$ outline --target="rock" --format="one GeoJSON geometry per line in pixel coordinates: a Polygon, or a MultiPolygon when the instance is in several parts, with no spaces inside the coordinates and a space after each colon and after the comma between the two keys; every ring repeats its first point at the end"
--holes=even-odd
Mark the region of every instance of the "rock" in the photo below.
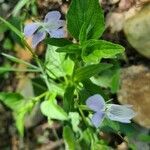
{"type": "Polygon", "coordinates": [[[124,24],[124,25],[123,29],[127,38],[129,42],[139,53],[148,58],[150,58],[150,4],[147,4],[146,6],[134,16],[128,19],[124,24]]]}
{"type": "Polygon", "coordinates": [[[138,123],[140,125],[147,128],[150,128],[150,88],[150,70],[147,68],[141,65],[137,66],[133,66],[123,69],[121,75],[121,87],[118,93],[118,101],[122,104],[126,104],[133,105],[133,109],[137,112],[136,118],[135,116],[134,121],[138,123]]]}

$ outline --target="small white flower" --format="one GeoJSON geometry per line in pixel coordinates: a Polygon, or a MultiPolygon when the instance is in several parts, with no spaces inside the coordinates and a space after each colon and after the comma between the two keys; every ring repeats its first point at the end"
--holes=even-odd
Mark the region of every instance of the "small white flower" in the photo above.
{"type": "Polygon", "coordinates": [[[90,97],[86,100],[86,104],[89,108],[95,112],[95,113],[92,118],[91,120],[95,127],[98,127],[105,117],[109,118],[110,120],[117,121],[124,123],[130,123],[132,118],[137,114],[130,108],[133,106],[129,105],[124,105],[110,104],[106,104],[102,96],[98,94],[96,94],[90,97]]]}

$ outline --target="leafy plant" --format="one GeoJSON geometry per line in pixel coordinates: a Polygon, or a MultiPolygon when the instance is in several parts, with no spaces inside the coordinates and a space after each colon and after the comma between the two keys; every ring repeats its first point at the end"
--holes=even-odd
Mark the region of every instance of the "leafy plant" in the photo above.
{"type": "MultiPolygon", "coordinates": [[[[86,106],[85,102],[88,97],[95,94],[100,94],[108,100],[110,92],[117,92],[119,85],[119,67],[117,60],[117,55],[123,53],[124,49],[121,45],[112,43],[104,40],[99,39],[105,30],[104,17],[103,11],[99,4],[98,0],[72,0],[66,18],[68,31],[75,40],[75,43],[64,38],[59,38],[56,36],[52,36],[58,38],[47,38],[43,41],[47,46],[46,53],[44,61],[38,58],[30,45],[26,42],[24,34],[9,22],[0,17],[0,20],[18,36],[21,40],[23,45],[32,53],[35,64],[34,65],[7,54],[2,54],[13,62],[26,64],[28,71],[32,70],[39,73],[39,77],[42,78],[47,89],[39,95],[29,99],[28,101],[20,95],[13,93],[0,93],[0,101],[3,103],[13,111],[16,121],[16,125],[21,136],[24,136],[24,127],[23,127],[25,115],[32,111],[37,102],[40,102],[40,107],[42,114],[46,116],[49,121],[58,120],[63,123],[63,137],[67,148],[71,150],[82,149],[82,146],[85,142],[92,150],[101,149],[109,149],[106,143],[98,137],[98,131],[103,127],[109,126],[116,131],[119,127],[116,128],[113,121],[109,121],[109,124],[98,124],[99,129],[94,128],[91,121],[90,121],[92,109],[86,106]],[[57,98],[58,96],[62,101],[58,103],[57,98]],[[104,90],[100,87],[105,87],[105,90],[104,90]],[[115,59],[117,63],[113,63],[115,59]],[[111,91],[107,88],[111,88],[111,91]]],[[[14,16],[19,12],[17,11],[27,3],[27,0],[18,3],[13,12],[14,16]]],[[[42,28],[47,32],[49,27],[46,23],[41,27],[38,32],[41,32],[42,28]]],[[[0,68],[0,70],[13,71],[9,68],[0,68]]],[[[31,26],[24,27],[30,31],[31,26]]],[[[60,30],[56,27],[57,30],[60,30]]]]}

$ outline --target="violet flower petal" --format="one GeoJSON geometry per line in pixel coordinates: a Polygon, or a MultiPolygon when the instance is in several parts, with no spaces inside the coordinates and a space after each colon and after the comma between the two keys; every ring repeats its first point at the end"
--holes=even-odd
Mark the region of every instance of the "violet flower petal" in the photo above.
{"type": "Polygon", "coordinates": [[[59,20],[61,16],[60,12],[58,11],[50,11],[52,12],[48,12],[45,17],[44,20],[45,23],[49,22],[53,22],[59,20]]]}
{"type": "Polygon", "coordinates": [[[55,30],[54,30],[50,32],[49,33],[52,38],[63,38],[65,36],[65,32],[63,28],[55,30]]]}
{"type": "Polygon", "coordinates": [[[51,23],[44,23],[44,29],[49,33],[54,30],[57,30],[65,25],[65,21],[61,20],[56,21],[51,23]]]}
{"type": "Polygon", "coordinates": [[[116,121],[127,123],[130,123],[130,119],[132,119],[136,114],[131,108],[131,106],[123,105],[109,104],[107,105],[108,109],[106,113],[109,119],[116,121]]]}
{"type": "MultiPolygon", "coordinates": [[[[54,29],[56,30],[62,27],[64,27],[65,23],[65,21],[63,20],[57,20],[59,21],[55,21],[55,24],[53,21],[53,27],[56,27],[54,29]]],[[[50,28],[51,30],[53,29],[51,28],[50,28]]]]}
{"type": "Polygon", "coordinates": [[[36,23],[31,23],[26,25],[25,25],[24,29],[24,33],[26,37],[29,37],[33,35],[35,31],[39,28],[39,25],[36,23]]]}
{"type": "Polygon", "coordinates": [[[104,117],[104,113],[102,112],[97,112],[92,116],[91,120],[93,124],[97,129],[101,123],[102,122],[104,117]]]}
{"type": "Polygon", "coordinates": [[[65,21],[63,20],[58,20],[57,22],[56,20],[57,28],[64,27],[65,25],[65,21]]]}
{"type": "Polygon", "coordinates": [[[86,100],[86,105],[92,110],[96,112],[100,112],[105,106],[105,102],[102,96],[98,94],[96,94],[90,97],[86,100]]]}
{"type": "Polygon", "coordinates": [[[34,49],[46,36],[46,33],[45,32],[41,32],[39,31],[33,35],[32,40],[32,45],[34,49]]]}

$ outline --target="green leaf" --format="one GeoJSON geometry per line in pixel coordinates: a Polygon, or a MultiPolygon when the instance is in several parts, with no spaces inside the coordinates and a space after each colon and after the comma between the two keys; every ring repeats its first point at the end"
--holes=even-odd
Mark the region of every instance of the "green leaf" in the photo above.
{"type": "Polygon", "coordinates": [[[47,91],[47,87],[46,84],[43,79],[38,76],[39,77],[35,77],[32,79],[32,83],[35,96],[41,95],[43,93],[47,91]]]}
{"type": "Polygon", "coordinates": [[[110,68],[112,69],[106,70],[105,70],[99,74],[91,78],[91,81],[95,84],[102,87],[106,88],[110,88],[112,93],[116,93],[118,91],[119,87],[120,75],[120,71],[119,67],[113,66],[115,67],[110,68]]]}
{"type": "Polygon", "coordinates": [[[14,26],[10,23],[1,17],[0,16],[0,20],[9,28],[17,35],[22,39],[24,38],[24,36],[21,31],[20,31],[14,26]]]}
{"type": "Polygon", "coordinates": [[[69,112],[73,110],[74,106],[74,93],[75,87],[72,85],[68,85],[68,86],[65,91],[64,96],[63,103],[63,107],[66,112],[69,112]]]}
{"type": "Polygon", "coordinates": [[[113,76],[111,82],[111,91],[112,93],[116,93],[119,89],[120,81],[120,69],[119,69],[117,70],[116,70],[115,74],[113,76]]]}
{"type": "Polygon", "coordinates": [[[15,123],[16,126],[22,138],[24,135],[24,121],[26,112],[25,111],[21,113],[14,113],[15,123]]]}
{"type": "Polygon", "coordinates": [[[109,147],[107,143],[102,142],[102,140],[98,142],[94,142],[92,146],[94,146],[90,149],[95,150],[110,150],[112,148],[109,147]]]}
{"type": "Polygon", "coordinates": [[[24,64],[32,68],[38,69],[39,68],[35,66],[30,63],[27,62],[14,56],[4,53],[1,54],[6,57],[8,59],[16,63],[19,63],[24,64]]]}
{"type": "Polygon", "coordinates": [[[112,43],[107,41],[101,40],[90,40],[86,42],[85,41],[82,52],[82,57],[85,62],[90,63],[97,63],[103,58],[115,58],[117,54],[119,54],[123,52],[124,51],[124,47],[120,46],[122,45],[112,43]]]}
{"type": "Polygon", "coordinates": [[[46,38],[44,41],[45,43],[51,45],[59,47],[62,47],[72,44],[72,42],[66,39],[62,38],[46,38]]]}
{"type": "Polygon", "coordinates": [[[80,47],[78,47],[80,46],[76,44],[72,44],[70,45],[66,45],[68,46],[61,47],[57,49],[56,48],[56,52],[61,52],[70,53],[74,53],[81,54],[81,50],[82,51],[80,47]]]}
{"type": "Polygon", "coordinates": [[[70,7],[67,14],[67,27],[71,35],[78,40],[80,38],[80,40],[83,41],[84,39],[88,39],[95,38],[95,39],[99,38],[102,34],[104,30],[104,18],[102,10],[99,4],[98,0],[72,0],[70,7]],[[80,37],[78,36],[80,35],[80,37]]]}
{"type": "Polygon", "coordinates": [[[78,132],[79,131],[80,132],[79,124],[81,119],[79,113],[75,112],[70,112],[69,115],[69,117],[71,120],[72,127],[74,132],[78,132]]]}
{"type": "Polygon", "coordinates": [[[91,132],[89,128],[85,128],[87,129],[83,130],[82,135],[82,141],[80,142],[81,146],[85,148],[86,149],[90,149],[91,145],[91,138],[92,140],[91,136],[91,132]]]}
{"type": "Polygon", "coordinates": [[[56,92],[59,96],[63,96],[65,92],[65,85],[62,83],[57,83],[53,82],[55,83],[50,83],[50,87],[51,87],[50,91],[52,92],[56,92]]]}
{"type": "MultiPolygon", "coordinates": [[[[44,80],[42,78],[38,77],[33,79],[32,78],[32,82],[34,93],[36,96],[40,95],[45,92],[47,91],[47,90],[46,86],[47,87],[44,80]]],[[[50,84],[49,82],[50,86],[49,92],[54,93],[52,92],[57,93],[57,95],[62,97],[63,96],[65,91],[65,87],[63,83],[57,83],[51,80],[50,84]]]]}
{"type": "Polygon", "coordinates": [[[22,137],[24,136],[24,123],[26,114],[31,111],[34,105],[35,104],[31,101],[27,103],[25,103],[21,106],[20,107],[17,111],[14,112],[15,123],[17,128],[19,132],[22,137]]]}
{"type": "Polygon", "coordinates": [[[13,47],[13,45],[10,39],[6,38],[4,41],[3,46],[4,49],[11,50],[13,47]]]}
{"type": "Polygon", "coordinates": [[[107,133],[122,133],[128,136],[129,137],[136,135],[138,132],[138,130],[131,124],[126,124],[114,121],[108,120],[110,119],[105,118],[100,127],[101,131],[103,131],[107,133]]]}
{"type": "Polygon", "coordinates": [[[70,33],[74,38],[79,39],[79,36],[81,28],[84,22],[84,16],[87,9],[87,5],[88,1],[86,0],[72,0],[72,1],[69,8],[67,15],[67,26],[68,30],[70,33]]]}
{"type": "Polygon", "coordinates": [[[46,60],[45,64],[47,69],[47,72],[50,77],[55,79],[61,77],[63,77],[67,75],[71,76],[73,72],[74,64],[74,62],[68,57],[65,56],[67,55],[63,53],[59,53],[55,51],[57,47],[56,47],[49,45],[47,49],[46,56],[46,60]]]}
{"type": "Polygon", "coordinates": [[[65,143],[65,149],[68,150],[74,150],[76,149],[75,146],[76,148],[75,144],[76,146],[75,139],[73,132],[69,126],[65,126],[63,129],[63,136],[65,143]]]}
{"type": "Polygon", "coordinates": [[[19,1],[15,7],[12,13],[14,16],[18,15],[19,12],[23,10],[21,9],[28,3],[29,3],[30,0],[19,0],[19,1]]]}
{"type": "Polygon", "coordinates": [[[53,119],[62,120],[66,120],[68,119],[67,116],[66,112],[58,105],[57,104],[54,96],[52,94],[49,99],[50,100],[44,101],[41,103],[41,111],[43,114],[44,115],[48,117],[48,119],[53,119]]]}
{"type": "Polygon", "coordinates": [[[31,101],[27,103],[23,100],[23,98],[20,94],[14,93],[9,93],[1,92],[0,95],[0,101],[1,101],[8,107],[13,110],[14,117],[16,122],[16,126],[21,136],[23,137],[24,133],[24,121],[26,113],[32,110],[33,106],[33,105],[32,101],[31,101]]]}
{"type": "Polygon", "coordinates": [[[77,69],[74,76],[74,80],[76,81],[80,81],[88,79],[93,76],[113,66],[111,65],[113,64],[109,64],[101,63],[102,64],[90,65],[77,69]]]}
{"type": "Polygon", "coordinates": [[[91,81],[95,84],[101,87],[102,87],[106,88],[111,87],[111,83],[113,74],[114,74],[112,70],[113,69],[108,69],[110,70],[105,70],[101,73],[91,78],[91,81]]]}
{"type": "Polygon", "coordinates": [[[87,100],[87,98],[94,94],[99,94],[103,96],[105,98],[103,99],[108,99],[104,93],[104,92],[101,87],[93,83],[92,83],[90,79],[82,81],[83,87],[83,88],[80,92],[80,102],[83,104],[85,104],[85,100],[87,100]]]}
{"type": "Polygon", "coordinates": [[[103,120],[101,127],[100,125],[102,131],[106,132],[110,133],[108,132],[113,133],[113,132],[118,133],[120,130],[120,126],[118,122],[112,121],[106,118],[103,120]]]}
{"type": "MultiPolygon", "coordinates": [[[[95,84],[92,83],[91,80],[84,80],[82,83],[86,90],[90,93],[90,96],[91,94],[96,94],[98,93],[104,97],[105,97],[104,94],[102,94],[103,93],[103,90],[100,88],[100,86],[98,86],[95,84]]],[[[104,98],[104,99],[106,99],[104,98]]]]}
{"type": "Polygon", "coordinates": [[[80,31],[79,38],[79,39],[81,43],[87,40],[92,39],[97,39],[101,36],[104,31],[105,27],[104,20],[104,16],[101,6],[100,8],[99,0],[88,0],[88,8],[85,15],[85,20],[80,31]]]}
{"type": "Polygon", "coordinates": [[[17,93],[10,93],[4,92],[0,92],[0,101],[2,102],[8,107],[14,111],[17,111],[20,107],[24,101],[23,100],[23,96],[17,93]]]}
{"type": "Polygon", "coordinates": [[[5,73],[10,72],[8,71],[12,68],[7,66],[9,65],[7,64],[8,65],[4,65],[4,67],[0,67],[0,75],[5,73]]]}
{"type": "Polygon", "coordinates": [[[67,75],[71,76],[73,72],[74,66],[74,62],[68,57],[67,57],[62,64],[62,67],[66,75],[67,75]]]}

